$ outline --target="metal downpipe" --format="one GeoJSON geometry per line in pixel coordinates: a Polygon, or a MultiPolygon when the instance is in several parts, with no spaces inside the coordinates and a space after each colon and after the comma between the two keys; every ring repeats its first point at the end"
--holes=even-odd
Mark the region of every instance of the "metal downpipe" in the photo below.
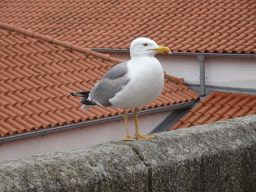
{"type": "Polygon", "coordinates": [[[198,61],[199,59],[200,67],[200,96],[202,96],[200,97],[205,96],[205,56],[203,55],[197,55],[198,61]]]}

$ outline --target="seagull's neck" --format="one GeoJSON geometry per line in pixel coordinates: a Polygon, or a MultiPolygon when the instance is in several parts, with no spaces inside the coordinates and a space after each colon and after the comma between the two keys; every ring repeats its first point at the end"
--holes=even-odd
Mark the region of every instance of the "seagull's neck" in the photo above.
{"type": "Polygon", "coordinates": [[[157,53],[153,52],[146,52],[140,53],[131,51],[130,54],[131,58],[136,58],[140,57],[138,58],[147,57],[152,57],[150,58],[155,57],[153,56],[157,53]]]}
{"type": "Polygon", "coordinates": [[[147,67],[152,68],[150,67],[155,68],[152,66],[157,66],[161,65],[157,58],[156,58],[153,56],[142,56],[138,57],[132,57],[130,61],[129,65],[135,68],[145,66],[143,67],[149,68],[147,67]]]}
{"type": "Polygon", "coordinates": [[[131,60],[133,61],[144,60],[153,59],[157,59],[153,56],[155,55],[131,55],[131,60]]]}

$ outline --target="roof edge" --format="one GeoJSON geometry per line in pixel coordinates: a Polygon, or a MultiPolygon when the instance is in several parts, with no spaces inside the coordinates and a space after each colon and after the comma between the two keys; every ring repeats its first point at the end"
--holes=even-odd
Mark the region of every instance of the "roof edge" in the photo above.
{"type": "Polygon", "coordinates": [[[53,36],[47,35],[43,35],[39,33],[35,32],[31,30],[27,30],[19,27],[16,27],[15,25],[3,23],[0,22],[0,28],[11,31],[23,34],[23,35],[28,36],[42,40],[47,41],[54,44],[62,46],[66,48],[70,49],[83,53],[92,55],[100,58],[111,62],[118,63],[123,62],[122,60],[112,57],[108,54],[105,54],[94,51],[90,48],[84,48],[80,46],[74,45],[73,43],[66,41],[62,41],[52,37],[53,36]]]}
{"type": "MultiPolygon", "coordinates": [[[[37,130],[23,133],[0,137],[0,145],[4,143],[16,140],[20,140],[22,139],[40,136],[44,136],[44,135],[53,133],[61,131],[66,131],[71,129],[80,128],[84,128],[87,126],[98,124],[115,121],[123,119],[123,114],[122,114],[114,116],[98,119],[83,122],[70,124],[59,126],[41,129],[42,130],[37,130]]],[[[138,111],[138,115],[142,116],[154,113],[158,113],[163,112],[170,111],[178,109],[185,108],[192,106],[195,102],[195,100],[191,100],[193,101],[189,101],[182,103],[154,108],[138,111]]],[[[133,114],[131,113],[127,113],[128,118],[133,116],[133,114]]]]}
{"type": "MultiPolygon", "coordinates": [[[[256,58],[256,54],[252,54],[236,53],[224,53],[220,52],[216,53],[214,52],[210,53],[204,52],[173,52],[172,50],[171,54],[166,54],[158,53],[159,55],[172,56],[192,56],[203,55],[207,57],[233,57],[248,58],[252,58],[250,59],[256,58]]],[[[101,48],[92,48],[93,51],[96,51],[102,53],[112,53],[129,54],[130,52],[130,50],[128,49],[119,49],[101,48]]]]}
{"type": "MultiPolygon", "coordinates": [[[[205,89],[206,95],[208,95],[214,91],[230,93],[246,94],[251,95],[256,95],[256,89],[248,88],[231,87],[222,86],[206,85],[205,84],[205,89]]],[[[185,83],[183,84],[187,86],[191,89],[196,92],[199,92],[200,90],[200,84],[185,83]]]]}

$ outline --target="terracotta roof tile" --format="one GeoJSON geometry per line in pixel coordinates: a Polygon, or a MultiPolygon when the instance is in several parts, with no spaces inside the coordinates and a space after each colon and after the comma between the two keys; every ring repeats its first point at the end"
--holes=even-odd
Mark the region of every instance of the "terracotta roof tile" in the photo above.
{"type": "Polygon", "coordinates": [[[188,114],[179,120],[176,124],[172,126],[169,130],[184,128],[193,126],[198,125],[210,123],[218,121],[223,121],[231,118],[235,118],[249,115],[256,114],[256,95],[250,95],[230,93],[220,92],[213,92],[203,100],[194,108],[190,110],[188,114]]]}
{"type": "MultiPolygon", "coordinates": [[[[125,0],[121,2],[117,2],[113,0],[107,0],[99,2],[90,1],[82,2],[63,0],[58,1],[42,0],[31,1],[29,0],[17,1],[2,0],[0,18],[1,22],[14,25],[19,27],[18,32],[29,30],[29,35],[41,39],[42,34],[48,36],[43,40],[52,41],[53,37],[56,43],[60,40],[65,42],[66,46],[71,43],[78,46],[96,48],[128,49],[130,40],[140,36],[148,37],[155,40],[158,43],[170,47],[172,51],[226,52],[249,53],[256,53],[256,6],[254,2],[250,0],[238,1],[231,1],[219,0],[217,3],[215,0],[203,1],[196,0],[188,1],[178,0],[162,1],[146,0],[148,1],[125,0]]],[[[15,45],[21,43],[17,36],[15,45]]],[[[13,44],[9,38],[6,42],[13,44]]]]}
{"type": "MultiPolygon", "coordinates": [[[[1,76],[0,83],[0,136],[10,135],[69,123],[108,117],[121,114],[124,110],[107,107],[107,108],[98,106],[85,110],[80,109],[81,105],[78,98],[71,97],[69,93],[75,91],[90,90],[94,85],[109,69],[113,65],[122,61],[105,54],[95,52],[90,49],[80,47],[69,42],[65,42],[48,35],[46,36],[10,25],[0,23],[0,39],[1,44],[0,55],[0,72],[1,76]]],[[[176,78],[165,74],[165,86],[159,98],[152,102],[148,105],[140,108],[139,110],[175,104],[197,99],[199,94],[191,90],[187,86],[183,85],[184,79],[176,78]]]]}

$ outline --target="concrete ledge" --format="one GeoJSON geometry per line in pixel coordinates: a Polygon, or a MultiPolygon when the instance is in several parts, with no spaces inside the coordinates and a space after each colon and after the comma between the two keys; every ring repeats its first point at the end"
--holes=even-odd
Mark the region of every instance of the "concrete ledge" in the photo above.
{"type": "Polygon", "coordinates": [[[14,160],[0,162],[0,191],[6,192],[29,191],[45,191],[49,192],[54,191],[98,191],[156,191],[190,191],[208,191],[253,191],[256,187],[256,115],[253,115],[226,121],[156,134],[157,138],[149,141],[141,141],[131,142],[115,141],[83,149],[64,152],[58,152],[46,154],[14,160]]]}

